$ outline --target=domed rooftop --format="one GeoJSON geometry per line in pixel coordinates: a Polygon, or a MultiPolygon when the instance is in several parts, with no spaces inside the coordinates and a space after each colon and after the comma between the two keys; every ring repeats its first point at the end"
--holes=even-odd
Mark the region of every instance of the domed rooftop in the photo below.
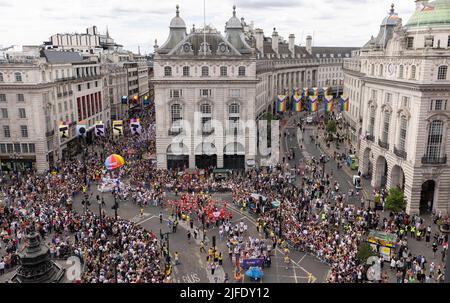
{"type": "Polygon", "coordinates": [[[186,28],[186,25],[184,21],[179,15],[179,5],[177,5],[176,8],[176,16],[172,19],[170,24],[170,28],[186,28]]]}
{"type": "Polygon", "coordinates": [[[242,25],[240,20],[236,17],[236,7],[234,4],[233,9],[233,17],[229,19],[229,20],[226,24],[226,28],[229,29],[242,29],[242,25]]]}
{"type": "Polygon", "coordinates": [[[444,25],[450,26],[450,0],[436,0],[432,2],[424,1],[416,1],[418,4],[416,10],[411,17],[406,25],[408,27],[413,27],[446,26],[444,25]]]}
{"type": "Polygon", "coordinates": [[[396,26],[402,19],[397,15],[399,14],[395,13],[394,4],[392,4],[391,7],[391,9],[388,16],[383,19],[381,26],[396,26]]]}

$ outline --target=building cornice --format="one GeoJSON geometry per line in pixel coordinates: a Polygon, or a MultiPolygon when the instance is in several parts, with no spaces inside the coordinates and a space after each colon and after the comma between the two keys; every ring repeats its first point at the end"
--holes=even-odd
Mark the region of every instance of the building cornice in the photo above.
{"type": "Polygon", "coordinates": [[[369,84],[375,84],[387,86],[392,87],[403,88],[410,89],[416,91],[428,92],[439,91],[450,91],[450,85],[446,83],[438,84],[432,83],[434,84],[426,84],[414,83],[404,82],[393,80],[387,79],[383,79],[368,77],[362,77],[362,80],[369,84]]]}
{"type": "Polygon", "coordinates": [[[168,85],[175,84],[180,85],[191,84],[195,85],[196,84],[209,84],[207,85],[214,84],[255,84],[259,83],[259,80],[257,79],[248,80],[248,79],[225,80],[209,80],[205,79],[193,80],[195,79],[190,80],[182,79],[178,80],[172,79],[163,80],[161,79],[159,80],[153,79],[151,84],[161,84],[168,85]]]}
{"type": "Polygon", "coordinates": [[[30,84],[16,84],[18,85],[12,84],[0,84],[0,90],[7,89],[12,89],[12,90],[16,89],[27,90],[34,89],[38,90],[42,89],[53,88],[55,84],[56,83],[51,82],[51,83],[30,84]]]}

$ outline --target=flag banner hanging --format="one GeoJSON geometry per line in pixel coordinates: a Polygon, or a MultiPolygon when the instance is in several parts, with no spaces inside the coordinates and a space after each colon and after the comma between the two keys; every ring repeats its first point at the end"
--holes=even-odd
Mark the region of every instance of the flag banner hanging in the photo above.
{"type": "Polygon", "coordinates": [[[325,95],[329,95],[328,94],[329,87],[322,87],[323,91],[324,96],[325,95]]]}
{"type": "Polygon", "coordinates": [[[130,120],[130,127],[132,135],[140,135],[142,131],[142,128],[140,124],[140,120],[138,117],[137,119],[133,118],[131,119],[130,120]]]}
{"type": "Polygon", "coordinates": [[[347,97],[343,98],[342,97],[341,104],[341,111],[349,111],[349,98],[347,97]]]}
{"type": "Polygon", "coordinates": [[[61,139],[68,139],[69,137],[69,126],[65,124],[61,124],[59,127],[59,131],[61,139]]]}
{"type": "Polygon", "coordinates": [[[126,96],[122,96],[121,100],[121,104],[126,104],[124,105],[128,104],[128,97],[126,96]]]}
{"type": "Polygon", "coordinates": [[[309,89],[306,87],[307,88],[303,88],[302,93],[302,94],[304,97],[308,97],[309,95],[309,89]]]}
{"type": "Polygon", "coordinates": [[[95,136],[100,137],[98,136],[105,137],[105,127],[102,121],[97,121],[95,125],[95,136]]]}
{"type": "Polygon", "coordinates": [[[317,112],[318,108],[318,101],[316,99],[310,98],[310,112],[317,112]]]}
{"type": "Polygon", "coordinates": [[[123,121],[121,120],[114,120],[113,123],[113,135],[115,138],[123,135],[123,121]]]}
{"type": "Polygon", "coordinates": [[[296,93],[293,97],[293,111],[297,112],[301,112],[301,104],[302,96],[300,96],[297,94],[296,93]]]}
{"type": "Polygon", "coordinates": [[[324,101],[325,108],[325,112],[332,112],[334,107],[334,102],[332,97],[330,98],[325,98],[325,103],[324,101]]]}
{"type": "Polygon", "coordinates": [[[86,137],[87,135],[87,128],[85,124],[78,124],[77,127],[76,131],[76,135],[79,137],[86,137]]]}
{"type": "Polygon", "coordinates": [[[315,87],[313,89],[313,94],[314,96],[318,96],[318,89],[319,88],[315,87]]]}
{"type": "Polygon", "coordinates": [[[286,100],[287,96],[285,95],[278,95],[277,98],[277,112],[285,112],[286,110],[286,100]]]}

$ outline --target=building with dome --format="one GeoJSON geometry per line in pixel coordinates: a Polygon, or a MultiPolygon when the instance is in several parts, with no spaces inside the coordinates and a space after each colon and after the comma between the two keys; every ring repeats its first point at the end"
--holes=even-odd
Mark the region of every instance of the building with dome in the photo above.
{"type": "Polygon", "coordinates": [[[353,126],[356,138],[361,141],[358,145],[361,172],[372,176],[372,186],[376,188],[384,187],[388,188],[397,187],[403,189],[407,200],[407,213],[424,213],[434,210],[444,212],[450,210],[450,167],[447,156],[450,145],[450,76],[448,70],[450,63],[450,0],[421,1],[417,0],[415,11],[405,25],[392,6],[391,10],[380,26],[378,35],[372,38],[350,59],[344,60],[344,94],[350,98],[350,111],[346,113],[345,118],[353,126]]]}
{"type": "Polygon", "coordinates": [[[157,137],[157,158],[158,168],[199,168],[214,167],[232,169],[243,169],[258,162],[256,155],[256,128],[250,124],[261,118],[268,112],[275,112],[274,103],[277,94],[290,92],[295,88],[322,86],[331,87],[337,93],[342,93],[343,78],[342,63],[344,58],[350,58],[351,52],[357,48],[337,47],[312,47],[312,37],[308,36],[304,47],[295,44],[295,36],[290,34],[287,42],[274,29],[271,37],[265,37],[263,30],[246,23],[244,18],[238,19],[235,6],[232,16],[226,23],[224,35],[210,25],[203,28],[188,30],[177,5],[176,15],[170,22],[168,39],[161,46],[155,45],[153,86],[155,94],[157,137]]]}

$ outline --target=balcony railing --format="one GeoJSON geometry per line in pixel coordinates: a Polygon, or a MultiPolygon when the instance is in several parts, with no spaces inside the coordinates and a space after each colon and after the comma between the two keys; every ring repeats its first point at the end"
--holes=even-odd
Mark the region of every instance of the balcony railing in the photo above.
{"type": "Polygon", "coordinates": [[[394,146],[394,154],[397,156],[406,160],[407,156],[407,155],[406,151],[398,149],[394,146]]]}
{"type": "Polygon", "coordinates": [[[378,145],[383,148],[385,149],[389,149],[389,145],[388,143],[383,141],[379,139],[378,141],[378,145]]]}
{"type": "Polygon", "coordinates": [[[446,155],[442,157],[436,157],[426,156],[426,155],[422,157],[422,164],[440,165],[448,163],[447,162],[447,155],[446,155]]]}

